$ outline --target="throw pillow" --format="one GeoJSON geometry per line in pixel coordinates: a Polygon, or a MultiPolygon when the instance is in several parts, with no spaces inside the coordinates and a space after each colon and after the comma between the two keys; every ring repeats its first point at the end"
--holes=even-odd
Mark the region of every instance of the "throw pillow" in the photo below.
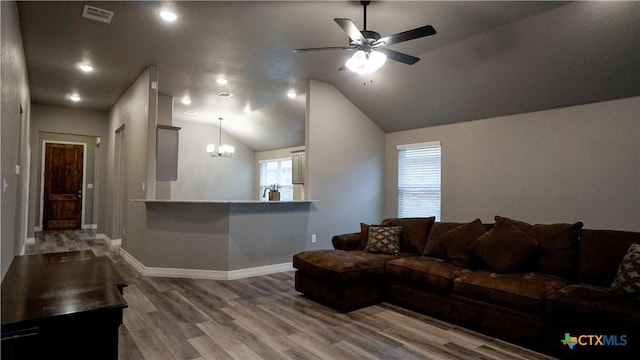
{"type": "Polygon", "coordinates": [[[369,226],[369,236],[367,244],[364,250],[365,252],[376,253],[380,253],[396,255],[400,253],[400,238],[402,234],[402,227],[398,226],[391,227],[381,226],[369,226]]]}
{"type": "Polygon", "coordinates": [[[427,243],[423,251],[422,255],[441,259],[446,260],[447,256],[446,252],[442,246],[440,242],[440,236],[451,230],[465,224],[463,223],[437,222],[432,226],[427,243]]]}
{"type": "Polygon", "coordinates": [[[502,220],[507,221],[532,237],[538,242],[538,246],[536,250],[537,254],[532,260],[532,265],[534,270],[556,275],[567,278],[574,278],[578,253],[578,236],[583,226],[582,222],[572,223],[536,224],[532,225],[525,222],[497,216],[495,218],[496,223],[502,220]]]}
{"type": "Polygon", "coordinates": [[[471,247],[472,253],[484,263],[492,271],[498,273],[506,273],[510,271],[518,265],[526,258],[530,255],[537,245],[537,241],[533,238],[507,221],[499,221],[493,228],[479,238],[471,247]]]}
{"type": "Polygon", "coordinates": [[[448,257],[452,264],[459,267],[467,268],[471,267],[473,258],[470,252],[469,247],[480,237],[487,231],[479,218],[469,223],[459,226],[454,229],[449,231],[437,238],[445,250],[448,257]]]}
{"type": "Polygon", "coordinates": [[[421,255],[432,227],[435,221],[435,217],[428,217],[426,218],[392,218],[383,220],[382,225],[387,226],[402,226],[402,235],[400,243],[401,252],[412,253],[417,255],[421,255]]]}
{"type": "Polygon", "coordinates": [[[622,295],[630,296],[640,301],[640,244],[633,243],[629,248],[620,265],[616,276],[610,288],[611,291],[622,295]]]}

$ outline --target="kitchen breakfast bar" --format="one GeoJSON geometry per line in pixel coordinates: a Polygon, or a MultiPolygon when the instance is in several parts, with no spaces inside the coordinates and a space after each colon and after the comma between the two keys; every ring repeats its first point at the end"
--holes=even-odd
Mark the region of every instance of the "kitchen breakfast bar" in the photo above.
{"type": "Polygon", "coordinates": [[[200,278],[227,280],[284,271],[291,269],[291,259],[294,254],[305,249],[309,236],[309,215],[314,209],[313,201],[209,201],[187,200],[129,200],[127,208],[126,234],[123,238],[121,248],[124,258],[145,275],[200,278]]]}

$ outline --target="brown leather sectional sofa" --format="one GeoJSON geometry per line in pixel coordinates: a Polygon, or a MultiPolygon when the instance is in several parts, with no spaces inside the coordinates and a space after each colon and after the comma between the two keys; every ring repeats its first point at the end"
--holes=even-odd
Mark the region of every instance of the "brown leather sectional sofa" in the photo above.
{"type": "Polygon", "coordinates": [[[335,249],[304,251],[293,256],[296,290],[308,297],[344,312],[383,301],[409,308],[564,358],[636,358],[640,352],[640,299],[636,296],[624,295],[608,290],[632,243],[640,243],[640,232],[582,229],[582,223],[568,224],[531,224],[496,216],[496,224],[483,224],[477,219],[470,223],[435,223],[433,218],[385,219],[380,226],[401,226],[398,254],[373,253],[363,251],[367,245],[369,226],[362,223],[360,233],[337,235],[332,240],[335,249]]]}

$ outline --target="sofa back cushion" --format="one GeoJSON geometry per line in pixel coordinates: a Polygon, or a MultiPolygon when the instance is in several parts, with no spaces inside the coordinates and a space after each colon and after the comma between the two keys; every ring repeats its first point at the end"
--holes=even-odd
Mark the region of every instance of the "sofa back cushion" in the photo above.
{"type": "MultiPolygon", "coordinates": [[[[433,225],[429,234],[427,243],[423,250],[422,255],[442,259],[448,259],[446,252],[440,241],[439,237],[444,234],[460,226],[466,224],[461,222],[437,222],[433,224],[433,225]]],[[[493,228],[494,224],[482,224],[487,231],[493,228]]]]}
{"type": "Polygon", "coordinates": [[[640,232],[617,231],[611,230],[594,230],[584,229],[581,234],[579,248],[579,262],[578,281],[600,286],[609,287],[613,281],[615,276],[622,261],[629,248],[632,243],[640,243],[640,232]]]}
{"type": "Polygon", "coordinates": [[[445,250],[440,241],[439,237],[444,234],[464,224],[465,223],[451,222],[438,222],[433,225],[430,233],[428,239],[427,243],[423,251],[423,255],[441,259],[447,259],[447,255],[445,250]]]}
{"type": "Polygon", "coordinates": [[[571,224],[567,223],[543,224],[531,224],[498,216],[495,217],[496,222],[503,220],[509,222],[536,240],[539,246],[536,249],[537,253],[532,258],[532,270],[535,271],[560,276],[570,280],[576,278],[578,253],[578,236],[583,225],[582,221],[571,224]]]}
{"type": "Polygon", "coordinates": [[[402,236],[400,242],[400,251],[403,253],[412,253],[418,255],[422,254],[432,227],[435,221],[435,217],[429,217],[425,218],[390,218],[382,221],[383,226],[402,226],[402,236]]]}

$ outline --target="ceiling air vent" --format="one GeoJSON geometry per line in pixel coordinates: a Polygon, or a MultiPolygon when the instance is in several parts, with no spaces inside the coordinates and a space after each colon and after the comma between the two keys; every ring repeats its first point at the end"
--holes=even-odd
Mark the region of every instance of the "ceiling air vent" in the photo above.
{"type": "Polygon", "coordinates": [[[216,94],[216,95],[220,97],[227,98],[232,97],[233,95],[232,93],[224,91],[221,91],[216,94]]]}
{"type": "Polygon", "coordinates": [[[103,23],[110,24],[114,14],[114,12],[88,5],[85,5],[82,16],[88,19],[98,21],[103,23]]]}

